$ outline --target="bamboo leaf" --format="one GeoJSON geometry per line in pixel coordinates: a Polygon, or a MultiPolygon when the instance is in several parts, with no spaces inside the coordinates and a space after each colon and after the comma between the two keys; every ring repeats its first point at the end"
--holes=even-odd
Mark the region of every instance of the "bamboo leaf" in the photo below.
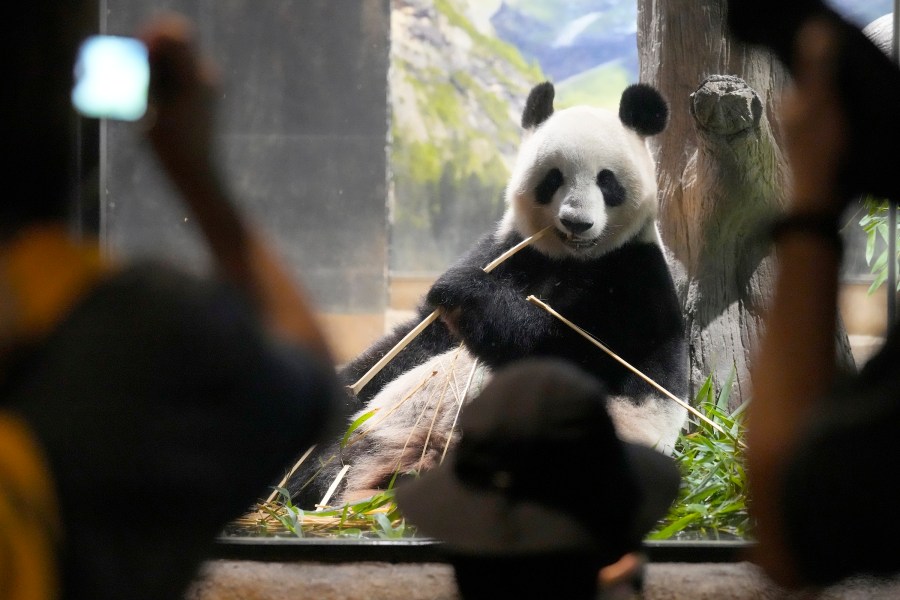
{"type": "Polygon", "coordinates": [[[684,530],[690,523],[699,519],[700,515],[696,513],[691,513],[677,520],[660,531],[647,537],[652,540],[663,540],[671,538],[677,533],[684,530]]]}
{"type": "Polygon", "coordinates": [[[736,365],[733,364],[728,376],[720,392],[720,395],[715,407],[720,411],[727,411],[728,403],[736,375],[736,365]]]}
{"type": "Polygon", "coordinates": [[[887,279],[887,273],[886,269],[878,273],[877,273],[875,278],[868,290],[869,295],[873,294],[887,279]]]}
{"type": "Polygon", "coordinates": [[[359,427],[377,413],[377,409],[374,409],[365,413],[352,422],[342,439],[341,444],[341,448],[346,447],[350,437],[359,427]]]}

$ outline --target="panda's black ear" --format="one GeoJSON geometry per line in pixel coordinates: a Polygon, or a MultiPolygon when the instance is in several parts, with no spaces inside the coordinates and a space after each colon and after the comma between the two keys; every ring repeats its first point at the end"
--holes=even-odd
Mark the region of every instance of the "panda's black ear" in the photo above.
{"type": "Polygon", "coordinates": [[[530,92],[523,112],[521,124],[523,128],[528,129],[534,128],[542,123],[552,115],[554,110],[553,105],[555,94],[555,90],[553,84],[548,81],[546,81],[535,86],[530,92]]]}
{"type": "Polygon", "coordinates": [[[625,89],[620,100],[619,117],[624,125],[634,130],[643,137],[655,135],[663,131],[667,125],[669,113],[668,104],[657,89],[649,85],[640,83],[631,85],[625,89]]]}

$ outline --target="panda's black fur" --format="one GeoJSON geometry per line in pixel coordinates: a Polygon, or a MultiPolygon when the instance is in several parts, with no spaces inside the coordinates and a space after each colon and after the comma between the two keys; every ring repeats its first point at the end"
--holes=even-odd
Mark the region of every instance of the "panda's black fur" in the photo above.
{"type": "MultiPolygon", "coordinates": [[[[624,91],[618,115],[584,106],[554,112],[554,87],[545,81],[531,91],[521,120],[526,136],[506,192],[508,211],[498,226],[436,280],[413,319],[384,337],[343,368],[340,376],[347,385],[353,384],[407,333],[438,306],[443,318],[428,327],[349,401],[351,420],[380,405],[383,416],[391,414],[401,399],[427,393],[405,391],[440,370],[436,365],[458,360],[461,351],[469,358],[460,362],[467,370],[473,355],[489,372],[524,357],[545,355],[567,358],[604,382],[610,397],[608,406],[621,436],[669,451],[685,417],[685,410],[542,308],[525,299],[533,294],[675,395],[683,398],[687,388],[687,347],[682,314],[657,232],[655,168],[644,138],[662,131],[668,119],[667,105],[656,89],[639,83],[624,91]],[[549,224],[554,231],[486,273],[482,268],[508,249],[549,224]]],[[[322,496],[343,464],[352,465],[337,502],[388,485],[394,471],[428,467],[439,461],[456,432],[451,431],[459,401],[435,408],[433,399],[425,417],[418,416],[428,403],[415,397],[417,409],[398,412],[383,430],[341,450],[337,442],[310,457],[288,483],[297,504],[310,509],[322,496]]],[[[429,392],[433,396],[439,384],[431,383],[429,392]]]]}

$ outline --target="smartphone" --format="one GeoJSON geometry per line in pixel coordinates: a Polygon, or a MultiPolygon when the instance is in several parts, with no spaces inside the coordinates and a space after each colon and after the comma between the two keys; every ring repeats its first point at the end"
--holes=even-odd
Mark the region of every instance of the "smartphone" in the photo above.
{"type": "Polygon", "coordinates": [[[80,47],[74,70],[74,84],[71,96],[73,105],[78,112],[86,117],[133,121],[139,120],[146,113],[150,74],[147,47],[139,40],[131,37],[104,35],[97,35],[87,38],[80,47]]]}

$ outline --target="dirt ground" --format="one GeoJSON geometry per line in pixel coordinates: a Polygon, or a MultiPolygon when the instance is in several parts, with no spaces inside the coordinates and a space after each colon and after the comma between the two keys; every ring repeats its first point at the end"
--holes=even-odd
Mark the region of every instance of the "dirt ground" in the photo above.
{"type": "MultiPolygon", "coordinates": [[[[265,562],[219,560],[208,563],[186,600],[459,600],[450,567],[441,563],[405,564],[370,562],[335,564],[308,562],[265,562]]],[[[817,594],[789,594],[773,585],[753,565],[743,562],[730,563],[658,563],[646,565],[643,594],[632,598],[643,600],[893,600],[900,598],[900,580],[877,582],[866,580],[850,581],[817,594]]]]}

